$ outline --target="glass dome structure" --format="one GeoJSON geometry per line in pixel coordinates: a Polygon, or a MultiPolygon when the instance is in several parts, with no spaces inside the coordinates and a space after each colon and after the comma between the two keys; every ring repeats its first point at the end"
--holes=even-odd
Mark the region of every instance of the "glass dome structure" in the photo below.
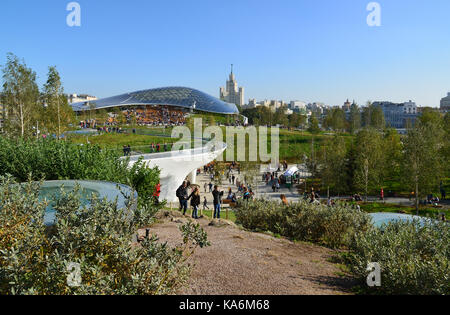
{"type": "Polygon", "coordinates": [[[93,101],[87,101],[71,104],[75,112],[97,109],[105,109],[117,107],[155,105],[171,106],[188,109],[194,109],[200,111],[221,114],[239,114],[238,108],[233,104],[227,103],[200,91],[194,89],[183,87],[166,87],[139,91],[124,94],[107,98],[100,99],[93,101]]]}

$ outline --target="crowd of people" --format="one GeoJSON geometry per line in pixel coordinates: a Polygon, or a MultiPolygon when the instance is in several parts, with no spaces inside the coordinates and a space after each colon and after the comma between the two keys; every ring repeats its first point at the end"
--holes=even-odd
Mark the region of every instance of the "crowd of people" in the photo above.
{"type": "MultiPolygon", "coordinates": [[[[176,195],[179,200],[180,205],[179,209],[185,216],[188,209],[188,204],[189,200],[192,208],[192,219],[199,219],[199,213],[198,213],[201,201],[200,189],[196,186],[192,188],[192,192],[189,193],[190,184],[188,181],[184,181],[182,185],[176,190],[176,195]]],[[[213,190],[211,192],[213,197],[214,213],[214,219],[220,219],[222,201],[224,194],[224,192],[220,190],[218,185],[215,185],[213,190]]],[[[209,209],[207,199],[208,198],[204,197],[203,210],[209,209]]]]}
{"type": "Polygon", "coordinates": [[[189,114],[181,109],[179,109],[167,106],[147,106],[139,108],[131,108],[121,109],[120,114],[114,113],[109,113],[107,118],[103,120],[91,119],[87,119],[83,121],[80,121],[79,126],[82,129],[98,129],[99,131],[110,132],[120,132],[118,126],[122,124],[132,124],[133,122],[140,126],[160,126],[169,127],[182,126],[186,124],[186,119],[189,114]]]}
{"type": "Polygon", "coordinates": [[[136,123],[141,126],[169,126],[169,127],[185,125],[186,121],[186,113],[181,110],[166,106],[161,106],[155,107],[151,106],[147,106],[144,108],[138,109],[134,109],[130,108],[122,112],[125,118],[128,123],[132,122],[135,117],[136,123]]]}
{"type": "Polygon", "coordinates": [[[79,126],[82,129],[96,129],[98,124],[97,120],[93,119],[89,119],[89,120],[80,121],[79,126]]]}
{"type": "MultiPolygon", "coordinates": [[[[215,176],[218,172],[214,163],[203,166],[203,172],[209,176],[209,182],[205,182],[203,187],[205,195],[209,193],[212,197],[213,203],[213,219],[221,219],[221,212],[223,204],[235,205],[238,201],[240,199],[247,201],[252,200],[255,195],[250,185],[240,181],[238,174],[240,174],[240,166],[234,162],[229,165],[227,172],[223,171],[218,176],[226,177],[230,184],[227,194],[217,185],[212,183],[215,182],[215,176]],[[233,192],[233,187],[237,188],[233,192]]],[[[201,193],[198,185],[193,185],[186,179],[181,186],[176,190],[176,195],[179,200],[179,210],[185,215],[188,210],[189,202],[192,209],[192,218],[197,219],[199,218],[199,209],[201,205],[201,193]]],[[[210,210],[207,197],[203,196],[203,211],[210,210]]],[[[201,173],[201,170],[197,170],[197,174],[201,173]]]]}

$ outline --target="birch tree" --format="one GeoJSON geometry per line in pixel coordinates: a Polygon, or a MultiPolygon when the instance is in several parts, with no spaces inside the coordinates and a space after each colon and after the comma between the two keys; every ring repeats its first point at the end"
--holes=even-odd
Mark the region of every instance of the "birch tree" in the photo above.
{"type": "Polygon", "coordinates": [[[7,62],[3,69],[3,87],[2,102],[5,107],[6,112],[5,127],[6,132],[14,136],[28,137],[32,133],[32,126],[37,115],[38,115],[39,91],[36,81],[36,74],[32,69],[28,68],[24,61],[20,61],[18,57],[11,53],[7,54],[7,62]]]}

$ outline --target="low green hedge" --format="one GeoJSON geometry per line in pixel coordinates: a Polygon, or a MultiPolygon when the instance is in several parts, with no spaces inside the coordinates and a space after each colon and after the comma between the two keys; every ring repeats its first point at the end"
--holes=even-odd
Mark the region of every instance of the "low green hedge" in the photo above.
{"type": "Polygon", "coordinates": [[[236,220],[246,228],[251,230],[268,231],[296,240],[315,242],[334,248],[345,247],[349,245],[352,237],[356,231],[367,230],[370,226],[370,216],[355,209],[339,206],[331,208],[324,205],[315,205],[302,201],[284,206],[275,201],[259,200],[248,202],[243,201],[239,203],[236,212],[236,220]]]}
{"type": "Polygon", "coordinates": [[[244,228],[257,231],[269,231],[295,240],[315,242],[333,248],[345,248],[344,261],[362,285],[360,292],[372,294],[450,294],[450,224],[441,222],[431,221],[424,225],[417,222],[397,222],[384,226],[380,229],[373,226],[369,215],[353,208],[339,205],[335,207],[330,207],[323,205],[310,204],[303,201],[285,206],[276,201],[257,200],[248,202],[240,202],[236,211],[237,222],[242,224],[244,228]],[[371,288],[367,287],[368,263],[379,263],[381,268],[381,287],[371,288]]]}
{"type": "Polygon", "coordinates": [[[54,139],[27,140],[19,139],[8,139],[0,136],[0,175],[12,175],[17,181],[24,182],[31,178],[38,181],[43,179],[48,180],[96,180],[114,182],[129,185],[137,191],[139,196],[139,202],[143,204],[151,202],[155,188],[159,181],[159,169],[149,169],[141,162],[135,164],[132,168],[128,168],[128,160],[120,159],[120,155],[116,152],[108,150],[103,150],[99,147],[94,145],[79,145],[64,141],[58,141],[54,139]]]}
{"type": "Polygon", "coordinates": [[[345,260],[353,272],[360,280],[367,293],[394,294],[422,294],[427,295],[436,294],[441,295],[450,293],[450,227],[447,223],[439,222],[431,222],[422,226],[419,222],[396,222],[385,226],[381,229],[372,229],[368,231],[356,233],[350,247],[351,251],[345,255],[345,260]],[[375,262],[380,264],[381,270],[381,287],[369,288],[365,284],[368,273],[366,269],[369,262],[375,262]]]}

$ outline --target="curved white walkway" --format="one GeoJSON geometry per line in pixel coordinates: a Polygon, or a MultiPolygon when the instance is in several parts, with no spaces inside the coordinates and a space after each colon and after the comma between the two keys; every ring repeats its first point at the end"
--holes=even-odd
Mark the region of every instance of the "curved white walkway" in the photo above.
{"type": "Polygon", "coordinates": [[[158,167],[161,172],[161,193],[160,200],[167,200],[167,202],[177,202],[176,191],[189,174],[191,183],[196,183],[196,170],[213,161],[225,151],[227,147],[225,143],[219,143],[214,144],[209,143],[201,148],[187,150],[141,155],[137,155],[130,157],[130,166],[134,165],[141,157],[146,164],[150,168],[158,167]]]}

